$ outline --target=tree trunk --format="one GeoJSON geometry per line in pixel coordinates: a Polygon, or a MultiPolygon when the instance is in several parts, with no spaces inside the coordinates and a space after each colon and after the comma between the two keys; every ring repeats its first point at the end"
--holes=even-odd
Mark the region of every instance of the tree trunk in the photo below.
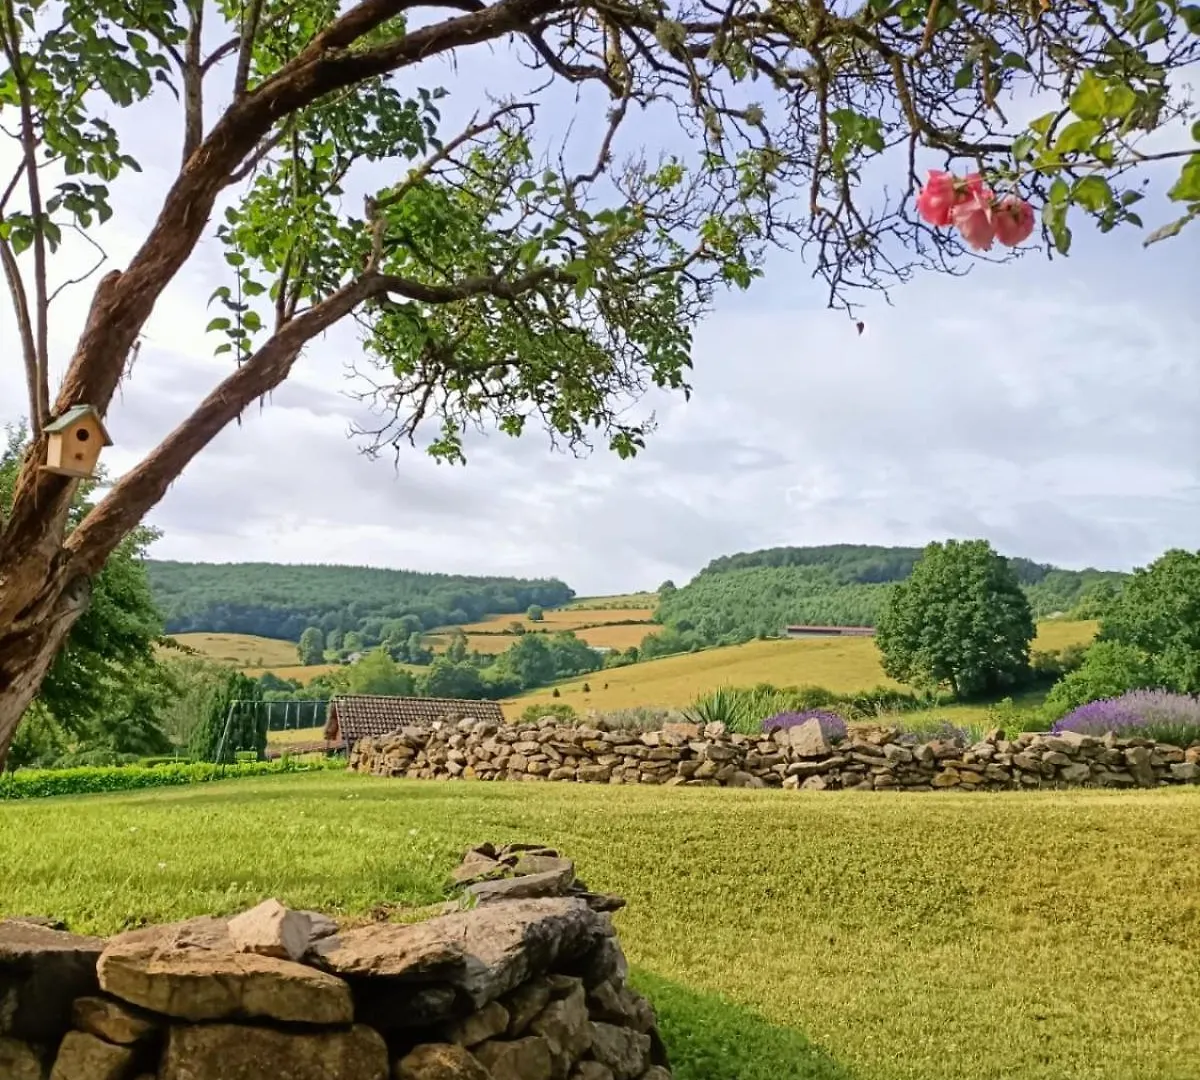
{"type": "MultiPolygon", "coordinates": [[[[69,581],[58,577],[45,583],[28,615],[21,620],[19,629],[5,628],[8,632],[0,631],[0,771],[4,766],[15,734],[25,712],[36,697],[43,681],[73,625],[88,607],[91,591],[90,581],[82,576],[69,581]]],[[[13,576],[19,577],[22,572],[41,576],[41,568],[35,560],[30,560],[24,568],[18,563],[13,576]]]]}

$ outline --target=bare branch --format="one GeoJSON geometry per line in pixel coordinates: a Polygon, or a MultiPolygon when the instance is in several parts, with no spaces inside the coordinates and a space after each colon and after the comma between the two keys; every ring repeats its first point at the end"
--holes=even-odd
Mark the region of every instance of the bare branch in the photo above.
{"type": "Polygon", "coordinates": [[[27,385],[31,430],[35,439],[41,435],[41,428],[38,422],[41,398],[38,377],[37,348],[27,294],[20,269],[7,238],[0,237],[0,262],[3,266],[20,338],[27,385]]]}
{"type": "Polygon", "coordinates": [[[75,226],[75,232],[94,248],[97,254],[97,260],[93,266],[81,275],[63,281],[49,296],[47,300],[47,306],[53,303],[59,294],[70,286],[81,283],[89,279],[104,265],[108,257],[104,250],[89,234],[86,229],[75,226]]]}
{"type": "Polygon", "coordinates": [[[204,76],[223,59],[238,50],[241,40],[240,36],[229,39],[216,49],[201,63],[201,72],[204,76]]]}

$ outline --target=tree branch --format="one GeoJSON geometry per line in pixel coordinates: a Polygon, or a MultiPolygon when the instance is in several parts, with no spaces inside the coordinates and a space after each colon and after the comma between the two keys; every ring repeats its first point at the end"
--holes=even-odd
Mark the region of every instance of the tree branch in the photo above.
{"type": "Polygon", "coordinates": [[[28,299],[20,269],[7,238],[0,237],[0,256],[9,290],[20,337],[27,384],[31,431],[35,440],[41,435],[41,428],[37,421],[40,399],[38,378],[37,351],[28,299]]]}
{"type": "MultiPolygon", "coordinates": [[[[46,220],[41,194],[37,160],[38,140],[34,122],[34,106],[20,50],[20,32],[12,0],[4,0],[5,31],[3,40],[13,79],[18,91],[20,122],[20,141],[33,226],[34,292],[32,319],[35,345],[30,372],[30,357],[26,351],[27,383],[32,388],[30,426],[36,441],[49,417],[47,279],[45,226],[46,220]]],[[[6,275],[12,288],[10,270],[6,258],[6,275]]],[[[9,247],[8,258],[13,260],[12,270],[16,269],[15,259],[9,247]]],[[[27,319],[30,313],[26,293],[25,310],[27,319]]]]}
{"type": "Polygon", "coordinates": [[[203,142],[203,69],[201,47],[202,43],[203,9],[204,0],[187,0],[190,20],[188,35],[185,43],[182,76],[184,91],[184,111],[185,125],[181,167],[185,165],[203,142]]]}
{"type": "Polygon", "coordinates": [[[204,76],[218,63],[238,49],[241,40],[238,36],[228,40],[216,49],[201,63],[201,72],[204,76]]]}
{"type": "Polygon", "coordinates": [[[233,88],[234,101],[240,100],[245,95],[253,56],[254,45],[257,37],[263,4],[263,0],[250,0],[250,4],[246,11],[240,33],[240,47],[233,88]]]}

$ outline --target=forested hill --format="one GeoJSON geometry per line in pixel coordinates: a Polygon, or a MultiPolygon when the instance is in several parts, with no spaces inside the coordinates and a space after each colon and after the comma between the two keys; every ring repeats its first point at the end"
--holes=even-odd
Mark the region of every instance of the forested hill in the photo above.
{"type": "MultiPolygon", "coordinates": [[[[691,631],[708,643],[740,641],[761,635],[777,636],[788,623],[873,626],[892,585],[907,578],[922,551],[916,548],[834,545],[830,546],[774,548],[713,559],[688,585],[662,596],[657,619],[683,632],[691,631]]],[[[1127,575],[1117,572],[1065,570],[1019,558],[1009,558],[1037,616],[1063,612],[1091,616],[1119,587],[1127,575]]]]}
{"type": "Polygon", "coordinates": [[[495,577],[471,577],[335,565],[287,565],[264,563],[217,564],[150,561],[147,565],[154,595],[170,633],[201,631],[252,634],[296,641],[309,625],[326,631],[357,632],[366,646],[377,643],[392,629],[387,625],[401,620],[424,629],[473,621],[489,614],[524,612],[532,603],[547,607],[561,605],[574,597],[574,591],[556,579],[532,580],[495,577]]]}

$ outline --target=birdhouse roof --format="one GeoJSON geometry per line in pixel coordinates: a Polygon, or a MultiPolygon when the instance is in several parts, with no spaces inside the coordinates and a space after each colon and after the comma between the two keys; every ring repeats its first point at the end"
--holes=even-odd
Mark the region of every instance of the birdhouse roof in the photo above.
{"type": "Polygon", "coordinates": [[[90,418],[95,422],[99,429],[105,446],[112,446],[112,441],[98,412],[93,406],[84,404],[72,407],[60,416],[45,426],[44,430],[48,433],[64,432],[85,418],[90,418]]]}

